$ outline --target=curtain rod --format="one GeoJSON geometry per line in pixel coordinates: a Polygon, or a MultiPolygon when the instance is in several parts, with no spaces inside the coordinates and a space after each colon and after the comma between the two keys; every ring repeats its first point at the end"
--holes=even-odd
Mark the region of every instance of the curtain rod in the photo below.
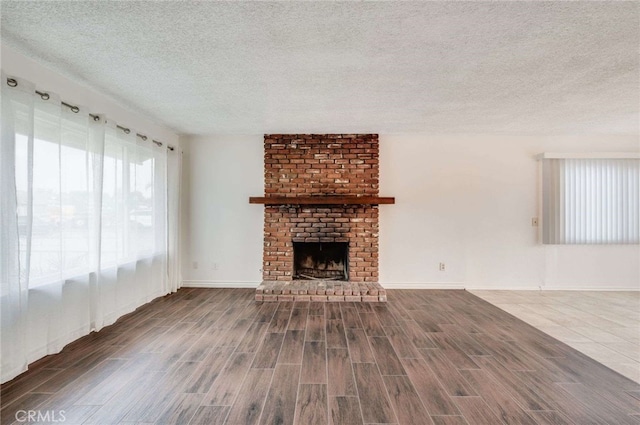
{"type": "MultiPolygon", "coordinates": [[[[67,107],[73,112],[77,114],[80,110],[78,106],[72,105],[61,100],[62,105],[67,107]]],[[[35,89],[35,93],[39,95],[43,100],[49,100],[50,96],[47,92],[41,92],[35,89]]],[[[11,87],[18,87],[18,81],[13,78],[7,78],[7,84],[11,87]]],[[[126,134],[128,134],[132,131],[130,129],[116,124],[116,127],[121,130],[126,134]]],[[[145,142],[148,138],[147,136],[136,132],[136,136],[140,138],[145,142]]],[[[88,115],[96,121],[100,120],[100,116],[89,113],[88,115]]],[[[163,146],[163,143],[153,139],[150,141],[160,147],[163,146]]],[[[167,144],[167,149],[174,152],[174,147],[167,144]]]]}

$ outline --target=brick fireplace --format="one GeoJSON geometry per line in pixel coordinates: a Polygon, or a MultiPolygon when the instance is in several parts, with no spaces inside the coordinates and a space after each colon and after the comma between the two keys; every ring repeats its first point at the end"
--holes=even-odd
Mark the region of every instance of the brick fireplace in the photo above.
{"type": "Polygon", "coordinates": [[[393,198],[379,198],[379,151],[378,134],[273,134],[264,136],[265,194],[264,198],[251,198],[250,202],[265,204],[264,217],[263,282],[257,290],[256,301],[297,300],[330,301],[386,301],[386,293],[378,283],[378,211],[380,203],[393,203],[393,198]],[[333,251],[344,245],[341,259],[333,251]]]}

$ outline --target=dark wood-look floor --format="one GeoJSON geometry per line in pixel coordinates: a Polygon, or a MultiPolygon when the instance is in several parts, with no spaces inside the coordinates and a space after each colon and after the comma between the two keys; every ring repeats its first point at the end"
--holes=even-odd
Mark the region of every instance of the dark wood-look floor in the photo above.
{"type": "Polygon", "coordinates": [[[18,423],[15,412],[33,410],[54,415],[64,410],[64,424],[417,424],[640,424],[640,385],[628,379],[467,292],[430,290],[389,290],[389,303],[295,303],[287,302],[254,304],[254,290],[228,289],[182,289],[177,293],[154,301],[99,332],[76,341],[59,354],[40,359],[26,373],[2,386],[2,424],[18,423]]]}

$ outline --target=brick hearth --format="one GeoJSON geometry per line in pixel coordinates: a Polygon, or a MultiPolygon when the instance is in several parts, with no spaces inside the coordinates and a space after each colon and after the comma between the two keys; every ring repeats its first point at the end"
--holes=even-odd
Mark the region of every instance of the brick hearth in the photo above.
{"type": "Polygon", "coordinates": [[[257,290],[256,297],[257,301],[296,300],[333,301],[386,301],[385,291],[378,283],[378,205],[296,205],[295,197],[326,196],[378,197],[379,151],[378,136],[374,134],[275,135],[265,135],[264,149],[265,155],[265,197],[282,197],[291,198],[291,203],[277,206],[265,205],[264,224],[263,283],[257,290]],[[308,280],[293,280],[293,242],[349,242],[348,258],[349,270],[348,282],[308,280]]]}
{"type": "Polygon", "coordinates": [[[346,282],[324,281],[294,280],[290,281],[281,281],[263,282],[256,290],[256,301],[317,301],[338,302],[342,301],[351,302],[387,302],[387,296],[386,291],[379,283],[363,282],[346,282]]]}

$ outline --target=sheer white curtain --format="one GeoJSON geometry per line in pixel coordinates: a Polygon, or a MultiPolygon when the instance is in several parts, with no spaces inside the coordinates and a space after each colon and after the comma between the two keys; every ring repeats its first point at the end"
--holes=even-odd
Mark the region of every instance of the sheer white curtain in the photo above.
{"type": "Polygon", "coordinates": [[[120,316],[169,291],[167,261],[167,150],[137,136],[133,129],[127,134],[103,117],[92,117],[82,106],[75,111],[61,105],[59,97],[49,92],[46,96],[37,95],[33,84],[17,79],[17,87],[8,87],[6,76],[2,74],[2,145],[0,163],[1,234],[2,322],[2,383],[24,371],[29,363],[45,355],[57,352],[74,339],[112,323],[120,316]]]}
{"type": "Polygon", "coordinates": [[[106,127],[104,158],[102,201],[101,253],[98,291],[99,295],[95,323],[96,329],[111,323],[123,314],[156,297],[167,293],[166,240],[166,158],[166,148],[156,146],[149,140],[145,141],[135,136],[135,131],[126,134],[109,123],[106,127]]]}
{"type": "MultiPolygon", "coordinates": [[[[2,382],[18,374],[26,369],[28,363],[25,333],[26,326],[28,297],[28,275],[21,272],[20,248],[21,244],[20,238],[24,237],[23,245],[30,241],[31,227],[31,210],[21,213],[29,219],[19,225],[17,210],[18,198],[16,184],[16,133],[19,132],[25,137],[28,149],[33,143],[33,86],[21,81],[19,86],[12,90],[2,87],[2,102],[0,154],[0,267],[1,354],[2,382]]],[[[31,198],[31,186],[21,196],[31,198]]],[[[25,161],[31,161],[31,148],[25,161]]],[[[6,81],[6,77],[2,74],[2,82],[6,81]]],[[[28,273],[29,267],[24,269],[28,273]]]]}
{"type": "Polygon", "coordinates": [[[180,196],[182,192],[181,182],[182,170],[182,153],[176,150],[168,156],[168,187],[167,194],[168,218],[168,290],[173,292],[180,288],[182,283],[181,266],[181,258],[180,254],[181,250],[180,228],[181,220],[181,200],[180,196]]]}

